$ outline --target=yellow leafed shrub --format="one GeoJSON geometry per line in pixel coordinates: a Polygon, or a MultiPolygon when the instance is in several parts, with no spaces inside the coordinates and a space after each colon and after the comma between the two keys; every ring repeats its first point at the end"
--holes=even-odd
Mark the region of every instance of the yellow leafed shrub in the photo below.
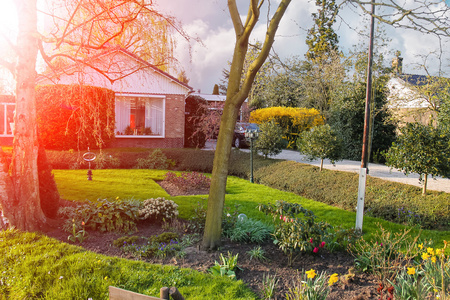
{"type": "Polygon", "coordinates": [[[260,124],[273,120],[282,127],[285,133],[283,138],[288,141],[288,148],[294,148],[296,144],[296,140],[299,134],[315,126],[324,124],[324,118],[320,114],[318,110],[313,108],[309,109],[305,108],[281,107],[270,107],[252,111],[250,117],[250,122],[260,124]]]}

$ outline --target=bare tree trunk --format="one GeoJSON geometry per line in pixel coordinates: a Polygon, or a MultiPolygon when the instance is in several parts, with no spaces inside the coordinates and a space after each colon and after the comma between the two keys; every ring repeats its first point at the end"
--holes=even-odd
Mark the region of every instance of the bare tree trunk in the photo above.
{"type": "Polygon", "coordinates": [[[35,92],[35,85],[36,73],[35,68],[38,48],[37,15],[36,0],[16,0],[19,24],[17,46],[18,58],[16,68],[16,96],[15,125],[12,160],[11,177],[4,170],[0,175],[0,180],[2,208],[11,225],[23,230],[33,231],[41,228],[46,220],[40,205],[38,170],[37,164],[38,150],[35,92]]]}
{"type": "Polygon", "coordinates": [[[321,158],[320,169],[321,172],[323,168],[323,160],[324,162],[323,158],[321,158]]]}
{"type": "Polygon", "coordinates": [[[425,197],[427,190],[427,184],[428,174],[424,174],[424,180],[423,184],[422,195],[424,195],[425,197]]]}
{"type": "Polygon", "coordinates": [[[236,4],[236,0],[228,0],[228,6],[230,14],[234,27],[236,35],[236,42],[232,62],[230,68],[230,72],[227,93],[227,97],[221,119],[221,124],[214,159],[210,191],[208,201],[207,215],[203,240],[202,244],[205,249],[216,249],[220,244],[222,215],[224,205],[229,162],[234,129],[241,105],[247,98],[256,75],[259,70],[266,59],[274,42],[274,37],[280,21],[286,10],[291,0],[282,0],[272,18],[267,28],[266,37],[260,53],[256,59],[252,62],[245,76],[244,82],[240,85],[245,58],[248,48],[249,37],[257,22],[260,14],[260,10],[263,0],[257,1],[253,0],[249,1],[249,9],[245,23],[243,23],[236,4]]]}

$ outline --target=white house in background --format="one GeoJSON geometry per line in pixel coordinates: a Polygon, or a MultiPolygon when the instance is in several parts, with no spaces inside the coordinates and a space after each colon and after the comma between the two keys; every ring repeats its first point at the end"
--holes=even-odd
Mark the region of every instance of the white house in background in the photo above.
{"type": "Polygon", "coordinates": [[[439,106],[439,99],[433,91],[444,88],[439,83],[439,78],[422,75],[410,74],[402,74],[402,58],[397,55],[393,60],[392,64],[394,72],[387,84],[389,91],[388,99],[390,108],[394,114],[400,121],[405,123],[412,122],[417,122],[427,124],[435,115],[434,108],[439,106]]]}
{"type": "Polygon", "coordinates": [[[90,66],[83,64],[72,65],[56,76],[47,77],[41,76],[38,80],[38,85],[59,84],[78,84],[95,86],[114,90],[116,99],[115,104],[116,138],[111,146],[116,147],[180,148],[184,146],[185,98],[192,91],[191,87],[133,54],[121,48],[112,48],[88,60],[90,66]],[[103,75],[96,70],[105,71],[107,76],[103,75]]]}

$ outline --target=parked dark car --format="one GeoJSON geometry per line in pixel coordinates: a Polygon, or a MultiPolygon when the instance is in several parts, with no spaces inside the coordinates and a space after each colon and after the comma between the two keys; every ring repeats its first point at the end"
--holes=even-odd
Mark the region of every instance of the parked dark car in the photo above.
{"type": "Polygon", "coordinates": [[[248,148],[249,146],[249,142],[245,137],[245,131],[249,129],[252,130],[258,130],[259,132],[259,128],[257,124],[251,123],[241,123],[237,122],[235,127],[234,134],[233,142],[233,146],[237,148],[248,148]]]}

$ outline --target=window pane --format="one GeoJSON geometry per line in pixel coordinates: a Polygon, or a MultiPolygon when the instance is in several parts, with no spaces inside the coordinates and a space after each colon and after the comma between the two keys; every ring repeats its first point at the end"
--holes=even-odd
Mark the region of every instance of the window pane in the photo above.
{"type": "Polygon", "coordinates": [[[116,132],[120,135],[129,134],[133,134],[128,132],[127,133],[125,132],[128,126],[130,126],[130,100],[124,97],[117,97],[116,100],[115,110],[116,118],[116,132]]]}
{"type": "Polygon", "coordinates": [[[116,133],[119,135],[157,135],[159,136],[163,134],[164,116],[164,100],[159,98],[137,97],[116,97],[116,106],[115,110],[116,114],[116,133]]]}
{"type": "Polygon", "coordinates": [[[163,133],[163,99],[149,99],[146,103],[146,112],[145,123],[146,127],[151,129],[153,135],[162,135],[163,133]]]}

